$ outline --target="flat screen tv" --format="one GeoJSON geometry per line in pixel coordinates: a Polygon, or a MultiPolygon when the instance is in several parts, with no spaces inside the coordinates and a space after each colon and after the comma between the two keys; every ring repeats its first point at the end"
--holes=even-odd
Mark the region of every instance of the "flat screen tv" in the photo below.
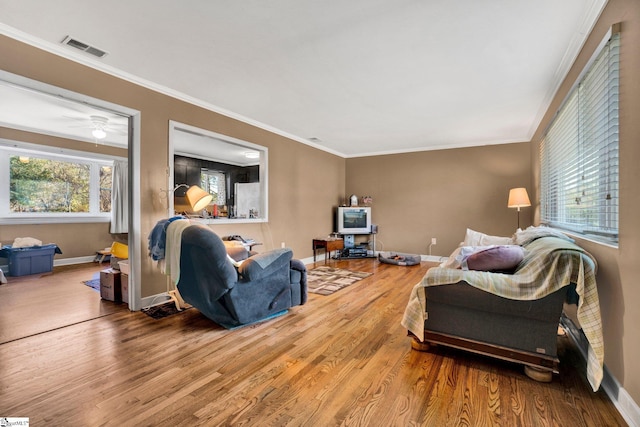
{"type": "Polygon", "coordinates": [[[371,233],[371,207],[338,207],[337,212],[337,218],[336,222],[337,226],[337,232],[341,234],[367,234],[371,233]]]}

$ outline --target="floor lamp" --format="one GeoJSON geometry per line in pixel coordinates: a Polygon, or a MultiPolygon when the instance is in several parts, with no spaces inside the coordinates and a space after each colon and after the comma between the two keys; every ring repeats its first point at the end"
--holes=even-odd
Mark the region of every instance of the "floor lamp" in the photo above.
{"type": "Polygon", "coordinates": [[[512,188],[509,193],[508,204],[508,208],[517,208],[517,228],[520,228],[519,216],[521,207],[527,207],[531,206],[530,200],[528,196],[527,192],[525,188],[512,188]]]}
{"type": "MultiPolygon", "coordinates": [[[[178,184],[174,189],[167,192],[168,193],[173,194],[178,188],[187,187],[186,196],[187,201],[194,212],[202,211],[213,199],[213,195],[212,195],[196,185],[178,184]]],[[[177,310],[181,311],[185,304],[176,287],[175,289],[169,289],[167,292],[170,298],[175,304],[177,310]]],[[[171,277],[167,277],[167,287],[172,281],[171,277]]]]}

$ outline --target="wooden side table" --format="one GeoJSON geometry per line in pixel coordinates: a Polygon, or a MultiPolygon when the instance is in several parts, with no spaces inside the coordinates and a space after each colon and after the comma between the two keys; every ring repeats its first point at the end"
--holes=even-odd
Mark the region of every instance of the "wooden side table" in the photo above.
{"type": "Polygon", "coordinates": [[[340,250],[341,251],[344,247],[344,243],[343,239],[339,238],[320,238],[316,239],[313,239],[312,246],[313,244],[314,260],[315,263],[316,259],[316,250],[324,247],[325,253],[325,264],[332,251],[340,250]]]}
{"type": "Polygon", "coordinates": [[[106,249],[102,250],[96,251],[96,255],[94,259],[94,262],[102,263],[106,258],[107,256],[111,257],[111,253],[110,249],[106,249]]]}

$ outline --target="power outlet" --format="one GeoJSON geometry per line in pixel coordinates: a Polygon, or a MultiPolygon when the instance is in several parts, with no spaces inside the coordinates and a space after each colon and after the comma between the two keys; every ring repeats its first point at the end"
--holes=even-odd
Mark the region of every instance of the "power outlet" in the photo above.
{"type": "Polygon", "coordinates": [[[281,242],[281,248],[285,249],[284,248],[286,247],[285,242],[281,242]]]}
{"type": "Polygon", "coordinates": [[[433,237],[432,239],[431,237],[431,245],[437,245],[437,238],[433,237]]]}

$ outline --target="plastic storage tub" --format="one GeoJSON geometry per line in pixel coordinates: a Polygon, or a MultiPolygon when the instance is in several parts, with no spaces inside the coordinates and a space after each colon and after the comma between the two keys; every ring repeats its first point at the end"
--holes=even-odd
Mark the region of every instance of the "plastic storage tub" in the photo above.
{"type": "Polygon", "coordinates": [[[55,253],[62,253],[55,243],[47,245],[17,248],[13,248],[10,246],[4,246],[0,251],[0,257],[8,258],[9,276],[21,276],[49,272],[53,271],[53,260],[55,253]]]}
{"type": "Polygon", "coordinates": [[[118,263],[120,270],[123,274],[129,275],[130,271],[129,264],[129,260],[121,260],[123,261],[118,261],[118,263]]]}

